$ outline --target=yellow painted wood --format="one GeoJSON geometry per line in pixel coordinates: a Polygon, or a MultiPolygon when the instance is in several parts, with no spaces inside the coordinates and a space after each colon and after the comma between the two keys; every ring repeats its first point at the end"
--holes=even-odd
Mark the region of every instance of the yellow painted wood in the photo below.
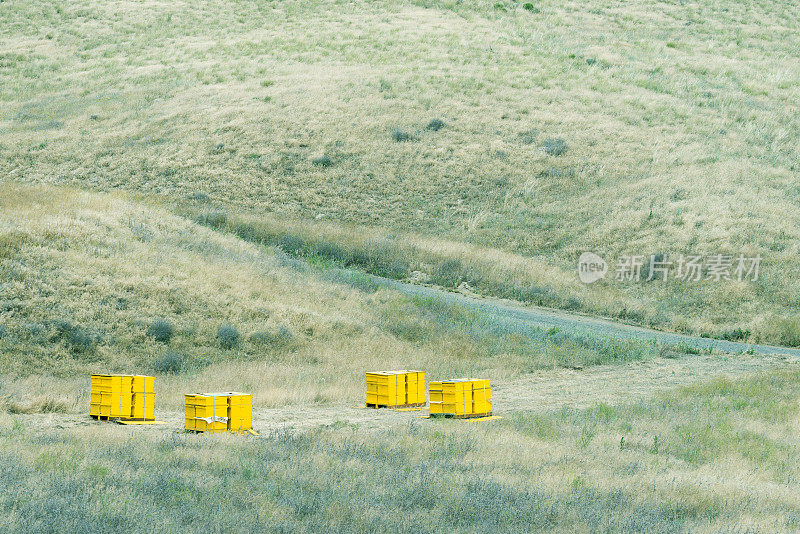
{"type": "Polygon", "coordinates": [[[128,419],[132,418],[143,419],[154,419],[154,377],[138,375],[104,374],[93,374],[90,378],[90,415],[104,417],[128,419]]]}
{"type": "Polygon", "coordinates": [[[186,430],[205,432],[240,431],[248,431],[252,429],[252,395],[238,392],[225,392],[223,393],[195,394],[185,394],[185,426],[186,430]]]}
{"type": "Polygon", "coordinates": [[[486,379],[458,379],[443,381],[430,381],[430,413],[466,417],[477,414],[491,414],[492,410],[490,382],[486,379]]]}

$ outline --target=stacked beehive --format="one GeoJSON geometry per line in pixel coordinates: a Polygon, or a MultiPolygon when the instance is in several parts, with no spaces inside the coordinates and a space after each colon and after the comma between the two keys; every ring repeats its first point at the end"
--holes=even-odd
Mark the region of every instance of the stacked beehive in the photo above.
{"type": "Polygon", "coordinates": [[[425,405],[425,373],[421,371],[411,370],[380,372],[366,372],[366,406],[377,408],[382,407],[388,407],[392,408],[421,406],[425,405]]]}
{"type": "Polygon", "coordinates": [[[430,408],[431,416],[441,416],[463,418],[490,416],[492,411],[490,383],[488,379],[460,379],[444,381],[430,381],[430,408]]]}
{"type": "Polygon", "coordinates": [[[190,431],[207,432],[248,431],[252,429],[252,395],[235,392],[227,392],[223,393],[197,394],[185,394],[185,429],[190,431]]]}
{"type": "Polygon", "coordinates": [[[91,378],[90,407],[90,416],[100,419],[112,419],[146,421],[155,421],[154,412],[154,376],[112,374],[106,375],[93,374],[91,378]]]}

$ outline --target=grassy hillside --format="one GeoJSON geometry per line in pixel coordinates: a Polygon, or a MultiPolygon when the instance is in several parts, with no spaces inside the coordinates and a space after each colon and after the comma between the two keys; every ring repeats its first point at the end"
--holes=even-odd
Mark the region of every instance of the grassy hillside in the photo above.
{"type": "Polygon", "coordinates": [[[620,342],[555,331],[513,329],[459,308],[422,299],[412,299],[375,286],[356,274],[331,277],[272,249],[254,245],[118,195],[94,194],[63,189],[7,184],[0,189],[0,363],[5,384],[0,384],[0,406],[7,404],[17,411],[82,410],[87,400],[86,373],[106,371],[157,374],[168,382],[159,403],[178,408],[187,389],[254,390],[259,406],[361,401],[364,370],[375,368],[420,368],[440,376],[485,375],[496,380],[517,376],[539,369],[646,359],[673,352],[650,343],[620,342]]]}
{"type": "Polygon", "coordinates": [[[445,257],[418,258],[408,267],[434,275],[447,268],[456,284],[466,281],[481,291],[685,331],[798,344],[798,169],[799,124],[794,104],[798,99],[798,7],[790,3],[760,2],[573,2],[371,1],[191,2],[57,2],[44,6],[19,0],[6,0],[0,11],[0,175],[16,180],[64,184],[98,190],[127,189],[177,202],[190,197],[247,217],[261,218],[266,211],[291,235],[301,233],[313,218],[318,240],[332,233],[400,235],[407,246],[444,242],[445,257]],[[604,284],[589,290],[575,281],[574,264],[583,250],[593,250],[611,259],[623,254],[762,254],[762,279],[751,284],[604,284]]]}

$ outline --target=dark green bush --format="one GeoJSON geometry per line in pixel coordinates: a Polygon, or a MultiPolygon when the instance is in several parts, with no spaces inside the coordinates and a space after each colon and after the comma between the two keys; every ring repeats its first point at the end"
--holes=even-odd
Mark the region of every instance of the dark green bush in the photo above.
{"type": "Polygon", "coordinates": [[[391,134],[392,139],[397,142],[405,142],[410,141],[414,138],[412,135],[406,132],[399,129],[394,129],[391,134]]]}
{"type": "Polygon", "coordinates": [[[286,348],[294,345],[295,338],[292,332],[285,326],[280,326],[276,331],[261,331],[253,333],[249,338],[250,342],[256,345],[277,348],[286,348]]]}
{"type": "Polygon", "coordinates": [[[333,161],[331,157],[327,155],[321,155],[323,156],[316,157],[311,160],[312,164],[316,166],[325,167],[329,167],[333,165],[333,161]]]}
{"type": "Polygon", "coordinates": [[[212,210],[197,216],[197,223],[214,228],[219,228],[225,225],[227,221],[227,213],[222,210],[212,210]]]}
{"type": "Polygon", "coordinates": [[[550,138],[545,140],[542,145],[545,151],[548,155],[559,156],[567,152],[568,148],[567,144],[563,138],[550,138]]]}
{"type": "Polygon", "coordinates": [[[232,324],[223,324],[218,329],[217,334],[217,338],[220,344],[221,348],[227,350],[235,348],[239,345],[241,338],[239,331],[232,324]]]}
{"type": "Polygon", "coordinates": [[[148,328],[147,333],[150,336],[156,341],[162,343],[169,343],[174,334],[174,331],[172,326],[167,320],[159,318],[154,320],[148,328]]]}
{"type": "Polygon", "coordinates": [[[93,350],[98,340],[96,335],[81,326],[75,325],[65,320],[60,320],[53,323],[56,331],[51,341],[65,341],[73,353],[80,354],[88,353],[93,350]]]}
{"type": "Polygon", "coordinates": [[[446,124],[443,120],[436,118],[435,118],[430,121],[426,127],[426,129],[434,131],[438,131],[444,127],[446,126],[446,124]]]}
{"type": "Polygon", "coordinates": [[[350,262],[350,256],[343,248],[336,244],[331,242],[321,241],[314,245],[311,251],[314,255],[334,261],[342,265],[348,265],[350,262]]]}

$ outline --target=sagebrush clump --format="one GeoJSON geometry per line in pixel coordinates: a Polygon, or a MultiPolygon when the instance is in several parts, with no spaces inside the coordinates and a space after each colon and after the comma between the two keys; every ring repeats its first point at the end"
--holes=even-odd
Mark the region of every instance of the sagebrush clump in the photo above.
{"type": "Polygon", "coordinates": [[[155,319],[150,325],[146,333],[156,341],[162,343],[169,343],[174,334],[174,330],[171,324],[165,319],[155,319]]]}
{"type": "Polygon", "coordinates": [[[218,328],[217,335],[217,339],[222,349],[229,350],[238,347],[241,339],[241,336],[236,327],[231,324],[223,324],[218,328]]]}

